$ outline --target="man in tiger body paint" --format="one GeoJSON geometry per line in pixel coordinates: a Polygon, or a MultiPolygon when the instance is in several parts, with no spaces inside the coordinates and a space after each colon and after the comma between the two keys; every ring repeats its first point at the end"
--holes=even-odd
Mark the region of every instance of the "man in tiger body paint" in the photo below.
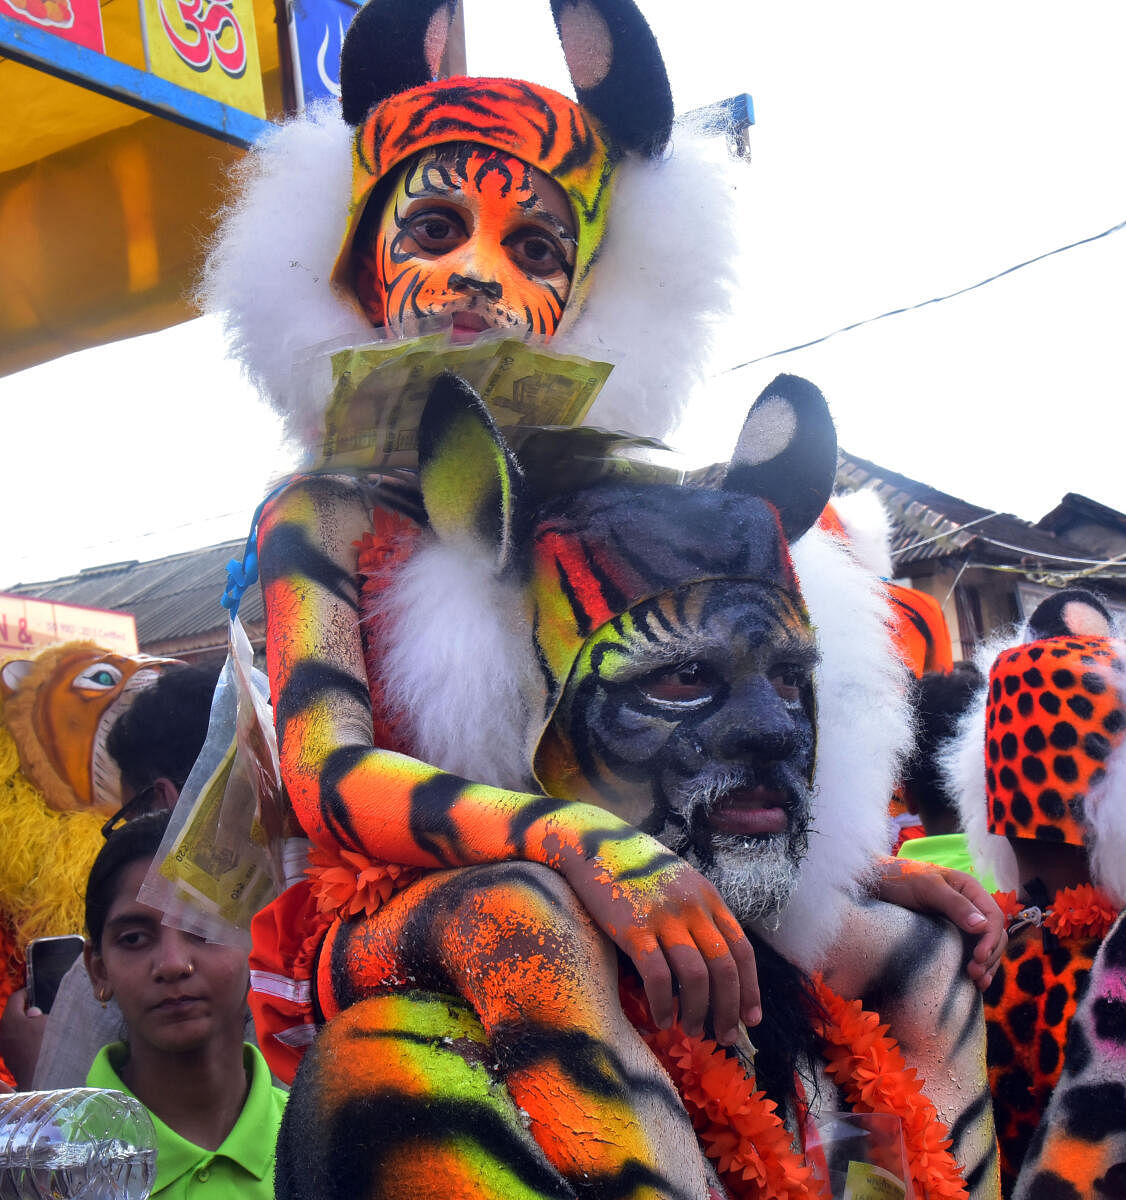
{"type": "MultiPolygon", "coordinates": [[[[523,757],[546,795],[510,795],[503,818],[514,846],[532,831],[565,860],[567,827],[581,827],[585,849],[644,890],[697,866],[745,926],[774,927],[797,882],[810,837],[820,833],[812,784],[816,737],[812,678],[819,657],[782,533],[799,534],[815,519],[833,478],[836,442],[807,434],[828,422],[821,396],[805,382],[782,377],[759,407],[792,405],[800,443],[773,477],[798,484],[759,500],[762,437],[750,421],[723,490],[604,483],[533,507],[518,467],[468,390],[456,381],[437,385],[420,430],[421,486],[432,529],[380,612],[385,636],[396,642],[419,594],[457,577],[465,593],[451,603],[486,641],[493,622],[529,643],[490,700],[526,714],[500,745],[474,737],[472,706],[451,669],[433,692],[415,655],[415,733],[456,720],[477,745],[476,776],[523,757]]],[[[607,1196],[730,1197],[817,1195],[806,1165],[787,1146],[800,1121],[798,1075],[814,1113],[856,1101],[846,1079],[823,1073],[816,993],[805,974],[761,941],[757,946],[767,1002],[754,1075],[792,1124],[789,1133],[766,1111],[775,1138],[726,1126],[734,1111],[708,1112],[698,1150],[673,1090],[622,1017],[611,949],[556,873],[529,861],[434,870],[371,911],[331,923],[312,982],[327,1025],[299,1072],[279,1146],[279,1197],[301,1200],[360,1193],[383,1197],[427,1194],[440,1173],[444,1196],[607,1196]],[[763,1187],[751,1183],[753,1162],[765,1172],[763,1187]]],[[[959,967],[962,946],[953,931],[898,908],[851,908],[829,960],[831,981],[879,1001],[914,1065],[934,1066],[934,1095],[974,1196],[996,1196],[980,1005],[959,967]]],[[[953,1164],[941,1152],[945,1133],[929,1104],[910,1115],[889,1058],[880,1068],[890,1113],[905,1121],[917,1196],[966,1195],[953,1164]]],[[[475,785],[444,781],[445,818],[431,827],[431,847],[446,865],[463,856],[476,834],[475,785]]],[[[725,1061],[720,1048],[685,1036],[703,1027],[704,1014],[684,995],[672,1046],[725,1061]]],[[[660,1037],[637,988],[626,1007],[666,1066],[660,1037]]],[[[721,948],[690,928],[710,965],[721,948]]]]}
{"type": "MultiPolygon", "coordinates": [[[[291,210],[304,215],[310,189],[332,193],[339,172],[311,169],[306,146],[332,142],[331,123],[298,125],[277,135],[291,162],[290,191],[263,201],[270,147],[247,170],[248,202],[233,213],[208,265],[211,304],[227,311],[245,364],[288,410],[291,430],[312,441],[317,419],[288,382],[290,352],[334,334],[369,340],[373,320],[402,335],[430,316],[447,317],[460,338],[480,324],[547,335],[563,349],[626,324],[644,336],[631,360],[645,382],[623,399],[593,416],[612,428],[652,422],[655,396],[666,411],[684,401],[700,336],[713,312],[730,256],[707,203],[724,200],[724,189],[700,186],[708,177],[681,155],[680,202],[690,202],[702,235],[684,251],[694,268],[672,276],[680,308],[652,307],[657,251],[691,239],[677,203],[655,203],[634,243],[629,222],[610,222],[608,203],[652,197],[679,163],[656,160],[667,139],[672,107],[652,38],[629,3],[559,3],[553,6],[580,103],[510,80],[432,81],[450,6],[439,3],[369,3],[350,32],[342,65],[343,107],[354,159],[348,234],[332,274],[346,301],[324,298],[326,231],[279,255],[279,225],[291,210]],[[625,262],[634,273],[626,289],[591,288],[596,259],[599,277],[625,262]],[[669,214],[677,232],[652,233],[659,213],[669,214]],[[279,261],[288,266],[281,280],[260,264],[279,261]],[[516,200],[517,224],[495,202],[516,200]],[[340,324],[342,302],[352,324],[340,324]]],[[[678,866],[661,886],[633,887],[608,860],[581,855],[582,826],[565,831],[569,853],[553,853],[534,824],[518,846],[507,839],[502,820],[513,796],[482,786],[473,791],[472,837],[456,848],[444,844],[444,794],[453,781],[424,762],[455,766],[458,759],[418,741],[382,697],[377,608],[380,591],[408,565],[423,513],[410,486],[336,479],[299,479],[269,507],[261,526],[260,551],[266,588],[269,659],[285,779],[302,825],[325,857],[366,845],[374,858],[426,867],[453,861],[549,860],[643,974],[658,1020],[672,1020],[674,979],[690,1014],[711,1008],[721,1038],[733,1038],[738,1019],[758,1016],[752,959],[745,935],[703,878],[678,866]],[[359,614],[375,615],[362,641],[359,614]]],[[[290,1072],[312,1033],[309,958],[315,949],[298,938],[283,952],[263,950],[253,996],[276,1070],[290,1072]],[[296,980],[286,974],[296,955],[305,970],[296,980]],[[281,1014],[272,1026],[262,1004],[281,1014]]],[[[311,914],[288,892],[269,916],[281,941],[311,914]]],[[[502,730],[520,716],[485,702],[476,720],[502,730]]],[[[866,844],[845,850],[863,860],[866,844]]]]}
{"type": "Polygon", "coordinates": [[[1041,1154],[1035,1172],[1045,1176],[1029,1196],[1115,1195],[1122,1187],[1109,1176],[1098,1184],[1084,1173],[1092,1162],[1110,1165],[1098,1144],[1126,1137],[1126,1061],[1121,1052],[1068,1033],[1101,943],[1126,899],[1126,644],[1114,634],[1109,611],[1095,595],[1077,587],[1058,592],[1039,605],[1015,643],[987,645],[978,659],[989,675],[948,750],[946,764],[976,865],[993,871],[1012,931],[999,969],[984,998],[989,1032],[990,1083],[997,1117],[1004,1191],[1010,1195],[1030,1147],[1041,1154]],[[1074,1076],[1068,1101],[1057,1107],[1064,1128],[1053,1131],[1046,1111],[1065,1066],[1065,1046],[1074,1076]],[[1100,1086],[1085,1086],[1098,1074],[1100,1086]]]}

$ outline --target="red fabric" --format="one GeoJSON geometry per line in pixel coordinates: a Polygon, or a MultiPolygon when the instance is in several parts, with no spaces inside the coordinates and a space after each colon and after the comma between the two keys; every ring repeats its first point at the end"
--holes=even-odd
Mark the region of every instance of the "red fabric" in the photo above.
{"type": "Polygon", "coordinates": [[[253,918],[251,930],[253,945],[250,955],[251,987],[248,998],[260,1047],[274,1075],[289,1085],[312,1038],[315,1026],[312,998],[312,978],[315,955],[330,919],[319,913],[311,879],[294,884],[253,918]]]}

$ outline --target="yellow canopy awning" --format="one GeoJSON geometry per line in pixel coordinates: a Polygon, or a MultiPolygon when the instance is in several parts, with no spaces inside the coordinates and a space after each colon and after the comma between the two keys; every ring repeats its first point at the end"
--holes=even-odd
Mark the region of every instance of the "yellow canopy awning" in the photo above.
{"type": "MultiPolygon", "coordinates": [[[[0,376],[85,347],[162,328],[196,315],[189,298],[221,198],[226,168],[244,152],[231,145],[9,59],[0,59],[0,111],[9,115],[0,134],[0,376]]],[[[145,67],[139,8],[136,0],[107,0],[102,7],[106,56],[141,70],[145,67]]],[[[268,117],[279,119],[283,112],[275,0],[254,0],[255,24],[268,117]]]]}

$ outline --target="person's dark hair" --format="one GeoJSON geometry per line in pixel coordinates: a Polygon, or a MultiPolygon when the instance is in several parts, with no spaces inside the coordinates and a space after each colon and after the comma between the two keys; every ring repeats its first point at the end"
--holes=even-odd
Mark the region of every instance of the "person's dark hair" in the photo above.
{"type": "Polygon", "coordinates": [[[118,881],[122,872],[136,860],[154,858],[168,825],[170,814],[165,812],[149,814],[127,822],[110,835],[94,861],[88,879],[85,898],[85,920],[88,936],[95,949],[100,949],[102,936],[108,913],[117,895],[118,881]]]}
{"type": "Polygon", "coordinates": [[[107,749],[121,769],[123,783],[136,792],[149,787],[157,778],[164,777],[181,789],[204,743],[218,671],[188,666],[175,666],[163,670],[155,683],[141,692],[112,727],[107,739],[107,749]]]}
{"type": "Polygon", "coordinates": [[[930,834],[934,825],[953,820],[956,829],[960,825],[956,804],[948,794],[938,768],[937,756],[941,743],[953,736],[960,716],[972,703],[985,681],[977,667],[969,662],[960,662],[949,672],[927,672],[914,684],[912,697],[916,718],[916,742],[910,757],[904,765],[902,787],[916,806],[925,829],[930,834]]]}

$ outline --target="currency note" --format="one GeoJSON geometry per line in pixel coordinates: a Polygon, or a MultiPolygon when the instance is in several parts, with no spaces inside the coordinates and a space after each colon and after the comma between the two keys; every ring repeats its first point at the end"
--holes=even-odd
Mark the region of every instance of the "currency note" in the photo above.
{"type": "Polygon", "coordinates": [[[417,466],[418,425],[433,382],[442,371],[451,370],[473,386],[502,430],[518,426],[574,426],[583,419],[612,370],[611,364],[551,352],[544,347],[509,338],[478,340],[463,346],[452,345],[444,332],[397,343],[342,350],[332,355],[333,393],[326,413],[324,439],[308,469],[315,471],[375,471],[417,466]]]}

